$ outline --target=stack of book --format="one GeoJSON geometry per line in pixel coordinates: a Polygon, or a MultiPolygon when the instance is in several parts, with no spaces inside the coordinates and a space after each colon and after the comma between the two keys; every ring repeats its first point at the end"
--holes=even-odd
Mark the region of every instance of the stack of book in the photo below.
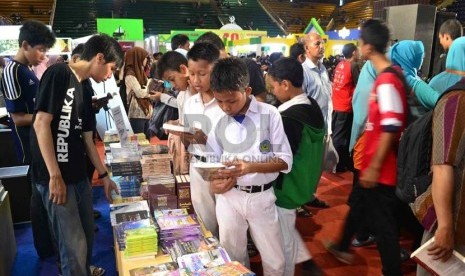
{"type": "Polygon", "coordinates": [[[177,201],[175,181],[174,176],[170,174],[166,175],[154,176],[150,176],[147,178],[148,194],[148,199],[150,208],[152,212],[159,209],[176,209],[178,206],[177,201]]]}
{"type": "Polygon", "coordinates": [[[124,251],[126,248],[126,231],[136,229],[148,227],[154,227],[154,225],[152,219],[148,218],[136,221],[130,221],[122,222],[114,226],[114,231],[118,245],[118,247],[120,251],[124,251]]]}
{"type": "Polygon", "coordinates": [[[225,249],[220,247],[220,248],[188,254],[180,257],[176,260],[180,269],[181,275],[209,275],[204,272],[210,269],[220,266],[223,266],[232,261],[231,260],[225,249]],[[203,272],[205,273],[198,273],[203,272]]]}
{"type": "Polygon", "coordinates": [[[157,234],[156,230],[154,226],[146,226],[148,227],[143,227],[125,230],[124,232],[125,238],[125,253],[126,257],[132,257],[148,255],[156,255],[158,251],[158,241],[157,234]]]}
{"type": "Polygon", "coordinates": [[[168,147],[164,145],[143,144],[142,144],[139,145],[140,149],[139,148],[141,155],[164,154],[168,153],[168,147]]]}
{"type": "Polygon", "coordinates": [[[142,172],[143,179],[147,179],[148,176],[154,176],[167,175],[171,174],[171,162],[172,156],[168,154],[154,154],[150,155],[143,155],[141,160],[142,172]]]}
{"type": "Polygon", "coordinates": [[[111,167],[112,175],[115,176],[136,176],[140,178],[142,178],[142,168],[141,166],[139,157],[117,158],[113,155],[113,158],[111,163],[111,167]]]}
{"type": "Polygon", "coordinates": [[[160,244],[163,248],[167,248],[172,246],[176,240],[187,242],[185,241],[200,240],[202,237],[202,233],[200,225],[197,220],[195,215],[188,214],[186,209],[175,209],[173,210],[158,210],[154,212],[154,215],[157,223],[160,230],[160,244]]]}
{"type": "Polygon", "coordinates": [[[187,209],[190,214],[194,214],[194,210],[191,199],[190,182],[190,176],[186,174],[187,175],[178,175],[175,177],[176,181],[176,192],[178,199],[178,208],[183,208],[187,209]]]}
{"type": "Polygon", "coordinates": [[[116,184],[119,191],[119,197],[123,198],[140,196],[140,192],[141,180],[139,176],[131,175],[133,176],[113,176],[112,179],[116,184]]]}

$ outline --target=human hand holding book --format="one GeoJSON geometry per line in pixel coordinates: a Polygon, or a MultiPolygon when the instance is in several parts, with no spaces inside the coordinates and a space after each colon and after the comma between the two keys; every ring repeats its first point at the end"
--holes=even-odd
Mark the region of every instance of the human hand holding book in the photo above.
{"type": "Polygon", "coordinates": [[[425,269],[434,275],[462,275],[465,270],[465,257],[455,250],[452,251],[451,257],[446,260],[448,261],[443,261],[437,258],[429,252],[433,252],[429,249],[435,249],[435,238],[433,237],[411,254],[411,258],[425,269]]]}

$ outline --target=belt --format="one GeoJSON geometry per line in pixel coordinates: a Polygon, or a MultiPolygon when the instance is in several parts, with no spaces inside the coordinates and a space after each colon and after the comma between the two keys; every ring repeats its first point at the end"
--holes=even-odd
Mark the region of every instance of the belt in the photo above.
{"type": "Polygon", "coordinates": [[[236,189],[242,191],[249,193],[256,193],[265,191],[269,189],[273,186],[273,182],[269,182],[271,183],[260,185],[243,186],[237,185],[235,187],[236,189]]]}
{"type": "Polygon", "coordinates": [[[198,160],[205,163],[206,161],[207,163],[207,158],[205,156],[201,156],[193,154],[194,157],[198,160]]]}

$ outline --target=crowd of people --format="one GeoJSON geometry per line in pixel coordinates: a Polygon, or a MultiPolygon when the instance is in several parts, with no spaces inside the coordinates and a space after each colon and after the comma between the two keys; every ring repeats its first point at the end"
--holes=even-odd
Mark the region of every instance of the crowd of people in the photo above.
{"type": "MultiPolygon", "coordinates": [[[[439,31],[439,40],[446,53],[445,68],[427,83],[417,75],[425,55],[422,41],[403,40],[390,46],[389,29],[382,21],[371,19],[363,23],[358,47],[352,43],[344,45],[341,57],[324,59],[325,42],[318,33],[309,33],[291,47],[289,58],[277,52],[269,56],[231,57],[226,51],[222,39],[212,32],[205,33],[191,45],[187,36],[179,34],[173,38],[170,52],[152,55],[142,48],[134,47],[124,54],[116,41],[105,34],[92,36],[69,61],[49,66],[39,81],[30,67],[40,63],[55,41],[53,33],[43,24],[35,21],[24,22],[20,32],[18,53],[3,71],[1,85],[17,147],[18,157],[23,164],[29,164],[32,187],[31,214],[35,246],[40,257],[58,254],[62,275],[101,275],[103,270],[91,266],[94,225],[92,212],[91,187],[86,171],[86,157],[94,167],[103,182],[106,196],[111,202],[111,191],[116,189],[97,153],[92,134],[96,125],[89,78],[101,83],[111,77],[117,68],[122,69],[118,77],[131,126],[135,133],[144,133],[149,140],[165,122],[189,127],[194,133],[169,131],[168,142],[176,173],[190,173],[191,199],[197,214],[212,233],[218,237],[232,259],[249,266],[249,246],[252,240],[260,254],[265,275],[294,275],[295,265],[302,262],[302,275],[323,275],[295,227],[297,213],[305,215],[306,206],[329,207],[315,195],[323,170],[335,173],[353,170],[353,186],[348,203],[350,207],[340,240],[324,242],[327,250],[345,264],[354,262],[349,246],[362,246],[376,242],[381,259],[383,275],[401,275],[402,250],[399,244],[399,228],[407,223],[416,240],[414,248],[434,236],[435,240],[428,252],[436,259],[448,260],[454,249],[464,254],[465,241],[459,230],[465,222],[463,178],[465,150],[464,143],[465,122],[459,115],[465,104],[465,54],[465,40],[460,23],[455,20],[445,21],[439,31]],[[401,134],[429,111],[432,117],[431,186],[412,205],[422,205],[414,211],[395,194],[398,181],[398,151],[401,134]],[[226,167],[215,173],[210,181],[205,181],[194,167],[197,162],[222,162],[226,167]],[[169,107],[176,112],[152,126],[161,107],[169,107]],[[433,207],[434,221],[428,225],[416,219],[433,207]]],[[[417,275],[427,275],[420,267],[417,275]]]]}

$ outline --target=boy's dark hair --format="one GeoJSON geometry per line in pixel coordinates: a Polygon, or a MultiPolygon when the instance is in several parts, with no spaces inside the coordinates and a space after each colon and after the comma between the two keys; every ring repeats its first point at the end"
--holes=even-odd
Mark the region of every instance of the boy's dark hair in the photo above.
{"type": "Polygon", "coordinates": [[[439,34],[443,35],[448,34],[449,34],[452,40],[454,40],[459,37],[463,36],[463,28],[460,22],[456,19],[449,19],[442,23],[439,30],[439,34]]]}
{"type": "Polygon", "coordinates": [[[89,61],[93,58],[99,53],[103,54],[106,63],[115,62],[118,68],[122,67],[124,59],[124,54],[120,46],[117,41],[113,38],[105,34],[101,34],[99,35],[95,35],[90,38],[84,45],[84,49],[80,59],[84,60],[89,61]]]}
{"type": "Polygon", "coordinates": [[[164,54],[160,52],[156,52],[158,53],[154,53],[153,56],[154,59],[158,59],[164,54]]]}
{"type": "Polygon", "coordinates": [[[211,64],[215,62],[219,59],[219,54],[220,56],[219,50],[217,47],[210,43],[202,43],[193,44],[195,45],[188,51],[187,56],[188,60],[198,61],[200,60],[204,60],[211,64]]]}
{"type": "Polygon", "coordinates": [[[297,59],[283,57],[275,61],[268,71],[268,75],[274,80],[280,82],[284,80],[288,80],[295,87],[302,87],[303,82],[304,78],[303,68],[300,62],[297,61],[297,59]]]}
{"type": "Polygon", "coordinates": [[[210,78],[211,86],[211,90],[217,93],[243,91],[249,86],[249,76],[246,64],[243,60],[238,58],[230,57],[231,58],[220,59],[215,65],[212,71],[210,78]]]}
{"type": "Polygon", "coordinates": [[[41,22],[33,20],[29,20],[24,22],[20,30],[19,39],[18,37],[19,46],[20,48],[24,41],[27,41],[30,46],[34,47],[38,45],[43,45],[47,48],[51,48],[55,44],[56,38],[54,34],[51,29],[49,29],[46,25],[41,22]]]}
{"type": "Polygon", "coordinates": [[[71,56],[77,55],[81,56],[84,50],[84,45],[85,44],[81,43],[77,45],[73,50],[71,54],[71,56]]]}
{"type": "Polygon", "coordinates": [[[289,57],[297,60],[300,55],[305,55],[305,48],[303,43],[294,43],[290,48],[290,55],[289,57]]]}
{"type": "Polygon", "coordinates": [[[210,43],[214,45],[221,51],[221,50],[225,50],[225,45],[222,39],[216,34],[210,31],[203,34],[194,42],[194,45],[198,43],[210,43]]]}
{"type": "Polygon", "coordinates": [[[388,27],[381,21],[376,19],[370,19],[363,23],[362,25],[360,37],[364,44],[368,44],[373,46],[378,53],[385,54],[390,38],[389,31],[388,27]]]}
{"type": "Polygon", "coordinates": [[[348,43],[343,46],[342,52],[343,56],[347,59],[352,58],[353,54],[353,53],[357,48],[357,46],[353,43],[348,43]]]}
{"type": "Polygon", "coordinates": [[[183,65],[187,66],[187,59],[181,53],[174,51],[169,51],[164,54],[160,58],[157,63],[157,67],[156,74],[157,78],[162,79],[163,74],[168,70],[180,72],[180,66],[183,65]]]}
{"type": "Polygon", "coordinates": [[[171,42],[171,49],[174,50],[178,49],[179,47],[184,45],[189,41],[189,37],[187,35],[181,34],[176,34],[176,35],[172,37],[171,42]]]}

